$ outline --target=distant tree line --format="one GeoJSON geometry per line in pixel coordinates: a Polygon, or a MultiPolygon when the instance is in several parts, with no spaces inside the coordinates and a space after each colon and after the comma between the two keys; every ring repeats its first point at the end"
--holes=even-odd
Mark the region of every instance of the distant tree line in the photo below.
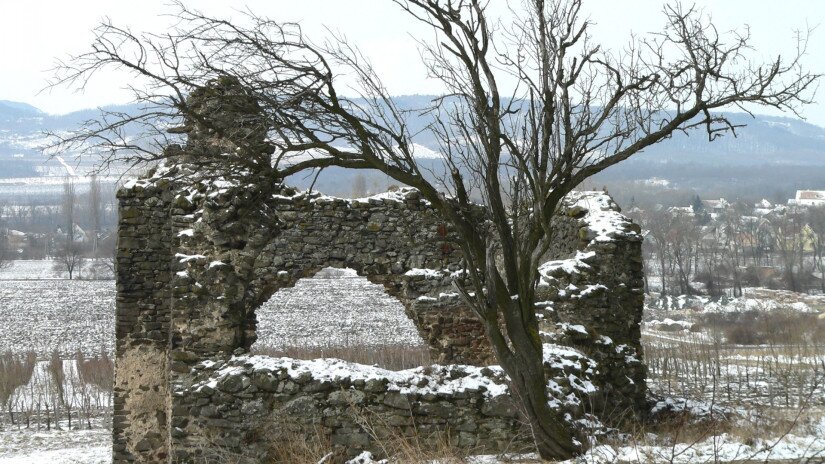
{"type": "Polygon", "coordinates": [[[741,202],[730,205],[722,211],[710,213],[699,200],[689,208],[661,208],[644,211],[637,209],[629,213],[643,228],[645,235],[643,249],[647,291],[667,295],[706,293],[711,296],[741,296],[744,287],[765,287],[802,292],[825,292],[825,207],[775,207],[770,211],[755,216],[752,206],[741,202]]]}

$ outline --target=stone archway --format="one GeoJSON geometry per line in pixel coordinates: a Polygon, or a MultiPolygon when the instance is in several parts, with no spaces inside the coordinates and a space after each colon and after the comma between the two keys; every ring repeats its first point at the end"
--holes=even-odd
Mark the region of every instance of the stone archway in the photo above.
{"type": "Polygon", "coordinates": [[[347,268],[325,268],[313,276],[297,281],[294,287],[281,289],[256,310],[257,338],[251,349],[252,353],[269,355],[306,357],[311,355],[340,357],[347,360],[370,364],[384,360],[392,360],[408,352],[417,363],[402,363],[410,367],[430,364],[425,343],[411,319],[406,314],[404,306],[394,297],[387,294],[383,286],[374,284],[347,268]],[[368,355],[371,351],[375,353],[374,361],[368,355]]]}

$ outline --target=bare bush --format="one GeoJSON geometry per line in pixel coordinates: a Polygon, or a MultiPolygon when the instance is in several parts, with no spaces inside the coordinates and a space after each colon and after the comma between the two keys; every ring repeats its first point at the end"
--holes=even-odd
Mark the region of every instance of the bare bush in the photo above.
{"type": "Polygon", "coordinates": [[[818,319],[817,315],[788,310],[767,312],[761,311],[751,311],[732,313],[714,313],[703,315],[701,325],[706,330],[723,332],[726,342],[739,345],[765,345],[769,344],[778,345],[816,343],[825,339],[825,320],[818,319]]]}
{"type": "Polygon", "coordinates": [[[98,356],[87,359],[83,353],[79,351],[75,355],[76,366],[79,377],[82,382],[94,385],[105,391],[111,391],[113,387],[114,369],[114,364],[105,351],[98,356]]]}
{"type": "Polygon", "coordinates": [[[16,425],[15,414],[15,398],[16,392],[19,388],[28,384],[32,376],[36,362],[35,354],[30,352],[23,356],[17,356],[7,351],[0,359],[0,404],[8,413],[9,419],[12,425],[16,425]]]}

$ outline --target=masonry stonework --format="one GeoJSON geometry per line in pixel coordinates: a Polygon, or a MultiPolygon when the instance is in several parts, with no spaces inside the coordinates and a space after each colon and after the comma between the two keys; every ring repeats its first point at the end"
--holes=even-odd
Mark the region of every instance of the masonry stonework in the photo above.
{"type": "MultiPolygon", "coordinates": [[[[117,258],[117,327],[114,435],[114,462],[190,462],[235,453],[248,463],[264,460],[273,438],[285,433],[325,435],[341,457],[374,447],[376,428],[365,425],[363,417],[379,417],[379,434],[446,433],[463,445],[498,451],[529,441],[508,394],[505,375],[495,365],[480,322],[455,294],[451,282],[461,270],[461,257],[449,226],[415,190],[405,189],[355,201],[299,191],[264,178],[233,182],[200,179],[184,164],[166,167],[119,190],[120,222],[117,258]],[[256,337],[255,310],[276,292],[327,267],[350,267],[400,301],[429,347],[435,366],[397,373],[335,361],[296,361],[247,355],[256,337]]],[[[552,400],[573,421],[591,412],[605,417],[645,411],[645,371],[642,363],[639,326],[642,310],[641,239],[636,226],[618,213],[618,208],[605,193],[591,192],[572,194],[556,220],[554,244],[543,267],[537,309],[539,313],[552,400]]]]}

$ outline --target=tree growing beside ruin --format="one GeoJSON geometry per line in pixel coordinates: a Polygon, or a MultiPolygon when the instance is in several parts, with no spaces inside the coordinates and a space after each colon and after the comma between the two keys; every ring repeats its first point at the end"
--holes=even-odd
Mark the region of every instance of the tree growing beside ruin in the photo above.
{"type": "Polygon", "coordinates": [[[369,62],[354,45],[337,36],[319,44],[306,39],[297,25],[280,23],[250,13],[239,22],[213,18],[180,6],[177,28],[161,35],[136,34],[107,22],[99,26],[93,49],[58,66],[54,84],[84,85],[99,70],[111,67],[130,70],[147,85],[136,90],[146,114],[107,113],[70,137],[57,135],[57,145],[104,153],[104,162],[174,161],[185,152],[168,145],[181,133],[189,133],[188,148],[202,145],[204,156],[186,159],[207,174],[228,178],[267,177],[274,183],[296,173],[334,166],[381,171],[398,183],[417,188],[455,231],[466,272],[455,284],[464,301],[475,311],[528,421],[540,456],[565,459],[583,450],[561,417],[548,406],[542,342],[533,303],[539,277],[538,267],[555,238],[554,217],[566,195],[590,177],[680,132],[700,131],[711,141],[739,129],[720,111],[767,106],[794,113],[811,99],[817,76],[802,69],[800,59],[806,52],[808,33],[799,34],[797,53],[763,63],[752,61],[749,31],[719,32],[706,14],[678,3],[664,7],[662,31],[630,40],[624,48],[612,51],[595,42],[589,33],[593,25],[581,15],[582,0],[525,0],[513,7],[514,17],[500,21],[490,15],[483,0],[394,0],[413,19],[431,27],[433,35],[419,42],[429,78],[441,81],[444,93],[420,111],[432,118],[427,129],[438,142],[445,169],[434,172],[419,165],[405,113],[397,107],[369,62]],[[125,128],[138,123],[162,129],[178,123],[172,133],[154,132],[141,142],[127,136],[125,128]],[[341,75],[354,79],[359,99],[342,96],[341,75]],[[485,214],[482,219],[472,213],[471,198],[480,198],[485,214]]]}

